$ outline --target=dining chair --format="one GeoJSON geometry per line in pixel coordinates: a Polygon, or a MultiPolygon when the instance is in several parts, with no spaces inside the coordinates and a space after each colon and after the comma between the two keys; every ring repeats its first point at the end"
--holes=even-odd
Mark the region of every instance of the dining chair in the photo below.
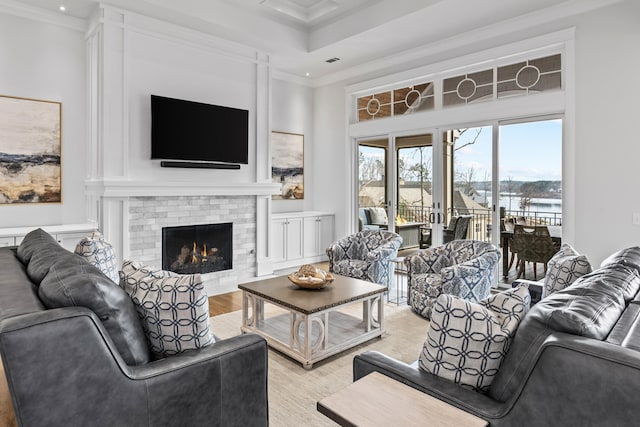
{"type": "Polygon", "coordinates": [[[443,243],[447,243],[456,240],[463,240],[467,238],[468,227],[472,216],[470,215],[461,215],[456,218],[453,228],[448,227],[444,232],[443,239],[443,243]]]}
{"type": "Polygon", "coordinates": [[[516,224],[514,229],[513,242],[513,250],[516,252],[518,260],[518,274],[517,278],[521,278],[525,273],[526,262],[533,262],[534,280],[537,280],[537,264],[540,263],[544,264],[544,270],[546,275],[547,264],[556,252],[556,247],[551,237],[547,226],[527,226],[516,224]]]}

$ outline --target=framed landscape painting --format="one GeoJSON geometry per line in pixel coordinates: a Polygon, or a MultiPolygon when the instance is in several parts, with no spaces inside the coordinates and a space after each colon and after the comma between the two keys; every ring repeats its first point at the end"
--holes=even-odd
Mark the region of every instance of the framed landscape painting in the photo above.
{"type": "Polygon", "coordinates": [[[61,103],[57,102],[5,96],[0,96],[0,204],[39,203],[61,203],[61,103]]]}
{"type": "Polygon", "coordinates": [[[272,182],[281,184],[281,191],[279,195],[271,196],[275,200],[295,200],[304,198],[304,136],[300,134],[296,134],[273,131],[271,137],[272,171],[272,182]]]}

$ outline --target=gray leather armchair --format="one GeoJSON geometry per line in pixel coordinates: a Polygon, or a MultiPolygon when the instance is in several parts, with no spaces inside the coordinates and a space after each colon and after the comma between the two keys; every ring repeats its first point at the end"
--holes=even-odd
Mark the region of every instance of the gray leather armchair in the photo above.
{"type": "Polygon", "coordinates": [[[267,345],[263,338],[250,334],[218,341],[206,347],[157,360],[149,359],[144,336],[135,335],[141,328],[136,315],[125,316],[133,307],[129,298],[111,299],[111,305],[102,311],[90,308],[101,296],[90,293],[82,304],[47,309],[41,296],[48,274],[56,276],[64,269],[75,276],[58,286],[67,293],[71,280],[79,280],[82,291],[97,289],[99,294],[125,292],[97,269],[61,247],[42,231],[26,237],[30,244],[29,253],[21,257],[16,248],[0,248],[0,351],[17,422],[22,426],[204,426],[268,426],[267,375],[267,345]]]}

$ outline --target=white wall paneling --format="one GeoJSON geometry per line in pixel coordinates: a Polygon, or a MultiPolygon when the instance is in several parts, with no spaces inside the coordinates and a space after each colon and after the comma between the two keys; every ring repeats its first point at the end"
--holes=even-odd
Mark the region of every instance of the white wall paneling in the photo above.
{"type": "MultiPolygon", "coordinates": [[[[91,145],[95,152],[86,184],[87,203],[92,205],[99,199],[97,219],[123,259],[132,254],[129,201],[137,197],[177,197],[224,196],[230,198],[239,195],[260,196],[251,221],[257,229],[254,235],[255,255],[250,258],[261,265],[260,273],[269,274],[268,236],[270,224],[270,197],[278,188],[270,182],[269,142],[270,81],[269,56],[262,52],[123,10],[102,5],[87,40],[90,78],[91,145]],[[159,161],[150,159],[150,94],[249,110],[249,162],[238,170],[185,169],[161,168],[159,161]]],[[[190,141],[176,141],[176,145],[194,143],[190,141]]],[[[228,215],[232,221],[234,213],[233,208],[228,215]]]]}

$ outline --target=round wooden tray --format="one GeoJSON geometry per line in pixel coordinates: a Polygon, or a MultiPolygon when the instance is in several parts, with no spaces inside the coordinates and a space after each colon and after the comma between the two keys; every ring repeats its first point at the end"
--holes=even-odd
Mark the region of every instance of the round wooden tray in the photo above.
{"type": "Polygon", "coordinates": [[[298,286],[302,288],[309,289],[321,289],[325,287],[335,279],[331,273],[326,273],[326,278],[323,282],[317,281],[312,281],[305,277],[301,276],[299,272],[294,272],[287,276],[290,281],[298,286]]]}

